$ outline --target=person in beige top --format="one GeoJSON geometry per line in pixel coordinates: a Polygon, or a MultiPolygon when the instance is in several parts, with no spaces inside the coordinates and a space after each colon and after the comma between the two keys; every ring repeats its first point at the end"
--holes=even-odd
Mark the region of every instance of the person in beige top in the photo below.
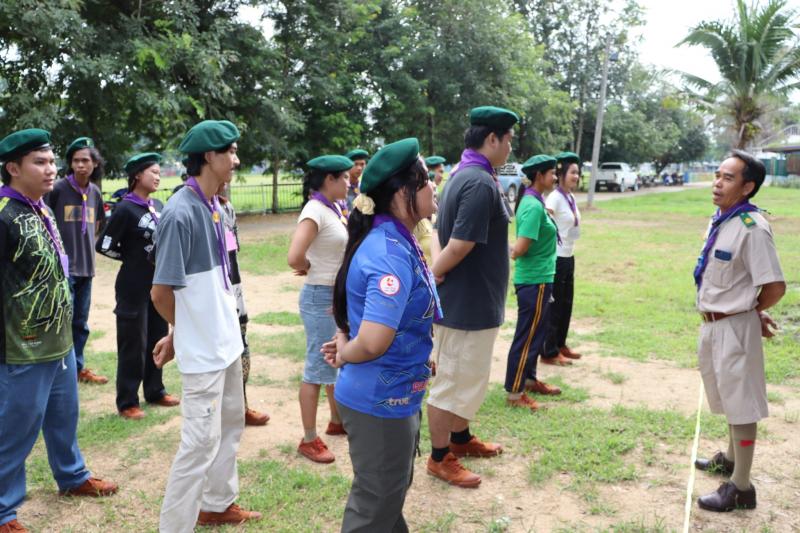
{"type": "Polygon", "coordinates": [[[727,452],[719,452],[710,459],[698,459],[695,463],[698,469],[731,476],[730,481],[721,484],[717,490],[698,498],[698,505],[703,509],[724,513],[739,508],[751,509],[756,507],[756,493],[750,479],[758,421],[768,416],[762,337],[772,337],[775,323],[765,311],[783,298],[786,288],[770,226],[757,207],[750,203],[764,181],[766,170],[762,162],[745,152],[735,150],[719,165],[713,185],[713,203],[719,208],[710,224],[705,244],[694,273],[697,287],[697,307],[703,318],[698,345],[699,366],[711,412],[726,415],[729,426],[729,444],[727,452]]]}

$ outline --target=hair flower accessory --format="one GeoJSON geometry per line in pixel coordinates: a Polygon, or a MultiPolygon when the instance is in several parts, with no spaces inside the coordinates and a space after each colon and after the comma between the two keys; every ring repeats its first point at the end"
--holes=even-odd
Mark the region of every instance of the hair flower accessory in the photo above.
{"type": "Polygon", "coordinates": [[[364,193],[361,193],[354,199],[353,204],[354,208],[359,210],[362,214],[367,215],[374,215],[375,209],[375,203],[373,199],[364,193]]]}

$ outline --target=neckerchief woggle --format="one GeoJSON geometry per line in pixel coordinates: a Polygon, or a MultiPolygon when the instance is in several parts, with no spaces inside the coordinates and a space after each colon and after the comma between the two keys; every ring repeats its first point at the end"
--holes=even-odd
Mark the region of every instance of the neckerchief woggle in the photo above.
{"type": "Polygon", "coordinates": [[[578,214],[577,213],[577,208],[575,200],[571,193],[568,193],[561,188],[562,187],[557,187],[558,192],[565,198],[569,206],[574,218],[574,226],[579,226],[578,214]]]}
{"type": "Polygon", "coordinates": [[[44,208],[44,204],[42,200],[35,202],[9,186],[5,185],[0,188],[0,198],[5,197],[12,198],[28,205],[37,215],[42,221],[49,236],[51,243],[59,258],[65,278],[69,278],[69,259],[67,254],[62,248],[51,219],[44,208]]]}
{"type": "Polygon", "coordinates": [[[412,247],[415,251],[422,267],[425,281],[429,291],[435,303],[434,316],[435,321],[443,319],[443,313],[440,300],[434,279],[432,273],[427,265],[423,252],[418,242],[411,232],[398,220],[392,216],[384,214],[380,214],[375,216],[372,227],[376,227],[386,222],[392,222],[398,232],[412,247]]]}
{"type": "Polygon", "coordinates": [[[127,193],[123,196],[122,200],[126,200],[139,206],[143,207],[149,211],[152,219],[157,226],[158,224],[158,215],[156,210],[154,204],[153,200],[149,198],[146,200],[131,191],[127,193]]]}
{"type": "Polygon", "coordinates": [[[81,220],[81,230],[84,235],[87,231],[87,208],[88,194],[90,190],[90,184],[84,189],[81,188],[77,182],[73,174],[68,174],[66,178],[68,182],[76,192],[80,193],[81,199],[81,207],[82,211],[81,220]]]}
{"type": "Polygon", "coordinates": [[[224,230],[222,226],[219,201],[216,194],[212,196],[212,201],[209,201],[204,194],[195,177],[189,177],[185,184],[194,191],[202,201],[211,214],[213,223],[217,237],[218,252],[221,263],[224,285],[226,290],[230,290],[230,282],[229,277],[230,267],[228,263],[229,258],[226,246],[224,230]]]}
{"type": "Polygon", "coordinates": [[[318,191],[313,191],[310,196],[312,200],[313,199],[318,201],[334,212],[339,220],[347,227],[347,219],[344,215],[339,206],[333,203],[329,200],[321,193],[318,191]]]}
{"type": "Polygon", "coordinates": [[[745,212],[760,211],[758,207],[752,204],[747,201],[743,201],[732,208],[722,215],[718,209],[712,218],[710,227],[705,242],[693,273],[696,286],[699,291],[702,282],[702,278],[708,263],[708,256],[716,241],[722,224],[733,217],[745,212]]]}
{"type": "Polygon", "coordinates": [[[562,244],[562,240],[559,233],[557,224],[550,214],[546,206],[543,196],[531,186],[526,188],[523,195],[527,195],[535,197],[542,205],[545,213],[550,220],[553,224],[556,230],[557,243],[560,245],[562,244]]]}

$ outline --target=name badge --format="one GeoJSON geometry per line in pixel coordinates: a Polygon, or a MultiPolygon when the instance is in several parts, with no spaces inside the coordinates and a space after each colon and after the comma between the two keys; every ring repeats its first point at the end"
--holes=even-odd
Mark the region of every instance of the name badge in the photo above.
{"type": "Polygon", "coordinates": [[[237,243],[235,235],[232,231],[226,229],[225,232],[226,249],[228,252],[237,251],[238,249],[237,243]]]}
{"type": "Polygon", "coordinates": [[[719,259],[723,261],[730,261],[732,258],[732,252],[717,249],[714,254],[715,258],[719,259]]]}

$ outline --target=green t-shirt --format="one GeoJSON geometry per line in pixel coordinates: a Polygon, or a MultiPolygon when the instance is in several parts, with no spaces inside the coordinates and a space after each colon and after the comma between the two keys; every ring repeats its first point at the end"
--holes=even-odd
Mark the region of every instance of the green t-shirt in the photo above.
{"type": "Polygon", "coordinates": [[[529,284],[552,283],[554,279],[556,258],[557,230],[556,226],[540,201],[531,195],[525,195],[522,199],[516,214],[516,237],[530,238],[532,242],[526,254],[515,259],[514,284],[529,284]]]}

